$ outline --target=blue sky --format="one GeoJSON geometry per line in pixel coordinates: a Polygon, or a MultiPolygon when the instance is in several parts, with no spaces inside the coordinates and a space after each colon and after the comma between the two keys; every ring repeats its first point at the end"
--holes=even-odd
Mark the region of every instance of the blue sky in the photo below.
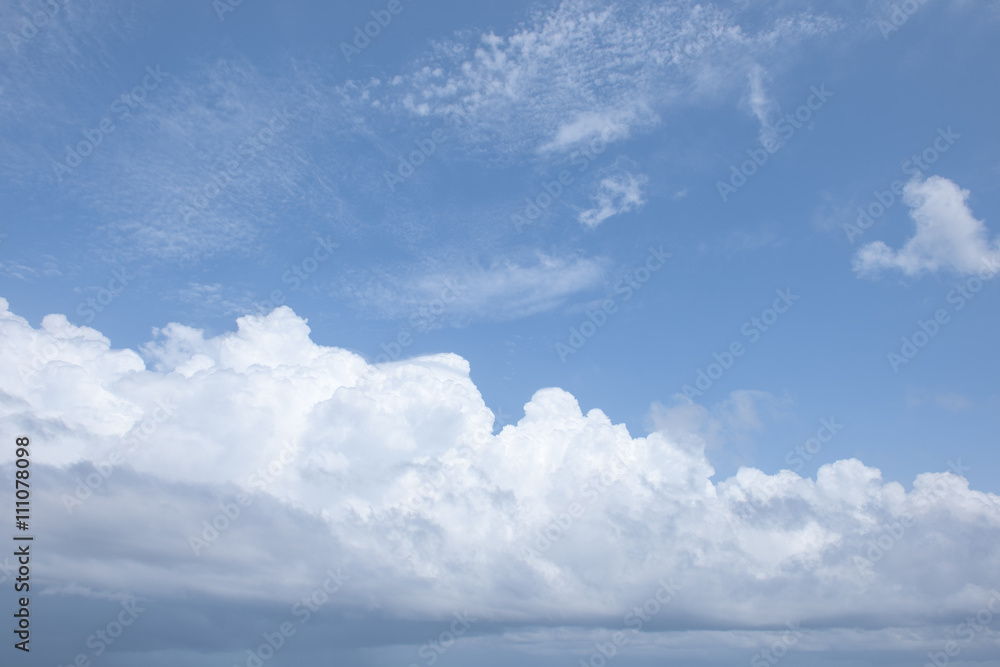
{"type": "MultiPolygon", "coordinates": [[[[0,270],[3,431],[35,440],[41,556],[38,639],[46,664],[69,664],[86,646],[89,625],[125,599],[140,599],[151,612],[101,658],[107,664],[246,664],[246,648],[339,565],[352,577],[269,664],[430,664],[419,648],[464,609],[481,619],[439,662],[576,664],[619,629],[632,600],[653,596],[662,576],[686,583],[610,662],[709,665],[748,663],[796,621],[808,630],[779,658],[783,664],[918,664],[1000,585],[995,576],[1000,472],[996,340],[1000,238],[995,77],[1000,5],[984,1],[673,2],[359,3],[65,3],[0,5],[0,270]],[[628,442],[637,449],[627,469],[549,552],[523,552],[628,442]],[[880,530],[913,515],[912,542],[864,574],[854,559],[880,530]],[[240,492],[249,494],[244,518],[202,554],[189,539],[240,492]],[[129,442],[138,443],[81,507],[67,506],[66,494],[129,442]],[[250,478],[285,449],[280,476],[257,485],[250,478]],[[767,498],[750,516],[736,505],[767,498]]],[[[1000,652],[996,627],[985,626],[949,663],[973,665],[1000,652]]]]}

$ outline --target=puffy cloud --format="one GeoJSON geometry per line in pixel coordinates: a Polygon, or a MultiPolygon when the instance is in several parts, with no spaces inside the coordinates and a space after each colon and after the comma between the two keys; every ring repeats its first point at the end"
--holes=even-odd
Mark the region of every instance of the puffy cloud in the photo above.
{"type": "MultiPolygon", "coordinates": [[[[0,300],[0,419],[3,431],[32,437],[38,538],[47,547],[36,556],[45,587],[64,596],[80,590],[97,597],[129,593],[182,604],[185,596],[208,597],[218,605],[289,602],[316,585],[327,568],[340,567],[351,579],[328,605],[346,618],[435,619],[468,608],[490,623],[620,627],[624,612],[651,596],[665,576],[682,588],[645,630],[733,631],[724,641],[738,647],[740,631],[764,631],[794,620],[823,629],[916,625],[938,627],[951,614],[977,610],[999,583],[1000,497],[970,489],[967,480],[952,473],[920,474],[910,491],[854,459],[822,465],[815,480],[785,470],[772,475],[745,466],[729,479],[715,480],[702,434],[705,415],[675,413],[646,436],[635,436],[597,409],[584,413],[573,396],[558,388],[540,389],[524,407],[524,417],[493,434],[494,418],[470,378],[468,362],[450,353],[373,366],[349,351],[313,343],[307,323],[286,307],[238,320],[239,330],[213,337],[179,324],[166,325],[141,351],[115,350],[101,333],[49,314],[37,330],[0,300]]],[[[768,396],[742,392],[711,416],[738,430],[757,428],[756,406],[768,396]]],[[[13,449],[0,449],[0,470],[11,477],[13,449]]],[[[13,484],[3,484],[0,503],[11,503],[13,484]]],[[[704,648],[719,638],[683,638],[704,648]]]]}
{"type": "Polygon", "coordinates": [[[910,215],[916,224],[915,234],[907,240],[900,250],[894,251],[881,240],[863,246],[855,256],[853,266],[858,275],[877,275],[881,270],[897,269],[910,276],[946,270],[961,274],[984,272],[991,276],[1000,270],[1000,240],[990,240],[984,222],[975,218],[966,201],[970,193],[948,179],[938,176],[931,176],[925,180],[913,179],[904,187],[903,202],[911,208],[910,215]]]}

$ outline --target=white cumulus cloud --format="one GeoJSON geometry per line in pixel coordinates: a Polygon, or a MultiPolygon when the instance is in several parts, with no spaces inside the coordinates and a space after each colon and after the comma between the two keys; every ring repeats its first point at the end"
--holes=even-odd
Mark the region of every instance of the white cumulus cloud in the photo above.
{"type": "MultiPolygon", "coordinates": [[[[688,629],[682,642],[707,650],[719,642],[738,647],[746,635],[800,620],[819,644],[846,630],[908,626],[930,644],[944,619],[983,606],[1000,582],[1000,497],[971,489],[966,479],[951,473],[922,473],[909,490],[855,459],[826,463],[812,480],[786,470],[772,475],[746,466],[729,479],[715,479],[701,423],[689,430],[684,418],[660,420],[655,431],[638,437],[596,408],[584,413],[574,396],[559,388],[541,388],[524,407],[523,418],[493,434],[494,418],[470,377],[469,362],[450,353],[373,366],[352,352],[313,343],[307,322],[286,307],[238,320],[239,330],[214,336],[176,323],[162,327],[141,351],[115,350],[101,333],[49,314],[36,329],[0,299],[0,430],[32,437],[38,540],[37,569],[51,594],[117,595],[124,591],[184,606],[186,596],[209,596],[219,606],[294,600],[335,566],[351,577],[328,607],[351,618],[410,619],[444,618],[463,608],[494,624],[612,627],[667,577],[682,588],[636,642],[678,642],[667,630],[688,629]]],[[[757,428],[756,407],[764,395],[742,393],[721,414],[734,429],[757,428]]],[[[13,447],[0,449],[0,472],[13,476],[13,447]]],[[[12,507],[13,483],[0,484],[0,503],[12,507]]]]}
{"type": "Polygon", "coordinates": [[[975,218],[967,203],[970,193],[948,179],[938,176],[932,176],[924,180],[916,178],[907,183],[904,189],[903,201],[910,209],[910,216],[916,224],[915,232],[899,250],[894,250],[880,240],[863,246],[855,256],[853,266],[856,273],[863,276],[876,275],[881,271],[895,269],[909,276],[916,276],[926,272],[947,270],[960,274],[983,272],[993,275],[1000,267],[1000,240],[990,238],[984,222],[975,218]]]}

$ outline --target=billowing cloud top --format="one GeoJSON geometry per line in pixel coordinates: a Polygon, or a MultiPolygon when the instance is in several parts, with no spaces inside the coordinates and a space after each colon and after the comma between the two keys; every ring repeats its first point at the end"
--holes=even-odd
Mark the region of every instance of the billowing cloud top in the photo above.
{"type": "MultiPolygon", "coordinates": [[[[1000,498],[969,489],[967,480],[950,472],[919,475],[910,492],[855,459],[822,465],[815,479],[743,467],[733,478],[716,481],[700,435],[669,427],[639,438],[595,408],[584,415],[574,397],[559,388],[540,389],[525,406],[522,419],[494,433],[494,421],[460,356],[443,354],[374,366],[349,351],[312,343],[307,323],[284,306],[265,316],[240,318],[238,331],[208,338],[199,330],[171,323],[139,352],[113,349],[101,333],[49,314],[36,330],[0,300],[0,392],[4,432],[30,434],[41,491],[36,491],[48,547],[39,558],[49,590],[175,597],[197,592],[226,600],[282,601],[335,565],[351,576],[334,605],[345,613],[435,617],[467,608],[495,622],[601,623],[653,594],[661,580],[680,587],[673,601],[646,628],[761,628],[796,620],[824,627],[899,625],[938,622],[942,615],[980,607],[997,581],[1000,498]]],[[[5,447],[0,462],[10,477],[13,451],[5,447]]]]}

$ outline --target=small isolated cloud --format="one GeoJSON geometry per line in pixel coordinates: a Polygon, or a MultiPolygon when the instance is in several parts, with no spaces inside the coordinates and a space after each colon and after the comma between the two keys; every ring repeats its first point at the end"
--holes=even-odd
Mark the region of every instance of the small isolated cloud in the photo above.
{"type": "Polygon", "coordinates": [[[643,193],[643,187],[648,183],[648,177],[643,174],[636,175],[616,168],[617,172],[600,180],[598,192],[592,197],[597,206],[583,211],[579,214],[578,219],[582,224],[592,228],[596,227],[608,218],[640,208],[645,204],[646,200],[643,193]]]}
{"type": "Polygon", "coordinates": [[[875,276],[883,270],[897,269],[909,276],[916,276],[926,272],[936,272],[943,269],[966,275],[985,270],[992,274],[996,272],[1000,261],[1000,240],[990,240],[984,222],[975,218],[966,201],[970,193],[948,179],[934,175],[924,180],[915,177],[904,187],[903,202],[911,208],[910,217],[916,222],[916,232],[897,252],[880,240],[861,247],[854,259],[853,269],[860,276],[875,276]]]}
{"type": "MultiPolygon", "coordinates": [[[[573,120],[559,126],[553,138],[538,149],[540,153],[568,150],[586,141],[599,138],[606,143],[628,137],[632,125],[636,124],[639,114],[633,110],[612,110],[605,112],[582,112],[577,114],[573,120]]],[[[644,115],[651,120],[654,115],[647,110],[644,115]]]]}

